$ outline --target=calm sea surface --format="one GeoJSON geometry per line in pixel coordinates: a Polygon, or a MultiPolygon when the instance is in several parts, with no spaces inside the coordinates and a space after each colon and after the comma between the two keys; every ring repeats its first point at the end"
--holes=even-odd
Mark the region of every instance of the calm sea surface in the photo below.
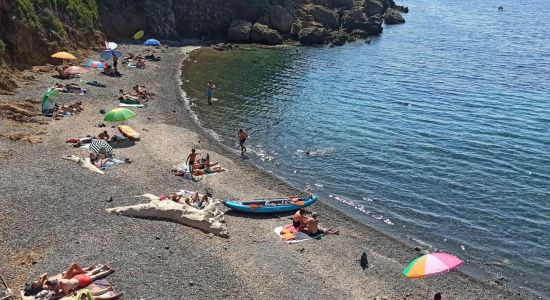
{"type": "Polygon", "coordinates": [[[225,52],[203,51],[184,73],[192,108],[205,128],[209,129],[221,142],[237,149],[236,130],[241,127],[249,132],[249,159],[299,187],[308,186],[326,202],[360,220],[400,238],[452,253],[469,261],[464,268],[491,277],[505,276],[503,283],[521,287],[550,298],[550,69],[550,4],[547,0],[505,1],[505,12],[496,11],[501,2],[418,0],[403,3],[411,8],[404,25],[386,27],[382,36],[369,45],[362,42],[335,48],[251,49],[225,52]],[[205,87],[207,79],[213,79],[220,87],[213,106],[207,106],[205,98],[205,87]]]}

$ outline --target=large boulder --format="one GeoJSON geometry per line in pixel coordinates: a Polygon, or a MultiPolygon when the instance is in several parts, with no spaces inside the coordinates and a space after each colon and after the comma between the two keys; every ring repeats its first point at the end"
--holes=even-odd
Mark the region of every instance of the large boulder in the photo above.
{"type": "Polygon", "coordinates": [[[383,13],[384,9],[384,7],[383,3],[379,0],[365,0],[364,5],[364,11],[365,13],[368,17],[383,13]]]}
{"type": "Polygon", "coordinates": [[[400,11],[394,10],[396,9],[389,8],[384,15],[384,17],[383,17],[386,24],[390,25],[392,24],[396,24],[405,23],[405,20],[399,12],[400,11]]]}
{"type": "Polygon", "coordinates": [[[290,12],[285,8],[279,5],[274,5],[269,10],[269,20],[272,27],[276,29],[282,33],[289,33],[291,26],[294,21],[294,18],[290,12]]]}
{"type": "Polygon", "coordinates": [[[348,41],[350,37],[346,32],[342,31],[334,31],[336,32],[332,32],[329,38],[329,40],[332,45],[339,46],[343,45],[348,41]]]}
{"type": "Polygon", "coordinates": [[[320,5],[331,8],[341,8],[350,9],[352,8],[354,4],[354,0],[313,0],[312,4],[320,5]]]}
{"type": "Polygon", "coordinates": [[[332,29],[339,29],[339,18],[338,14],[334,11],[323,6],[317,5],[311,5],[306,8],[307,12],[314,16],[314,20],[322,24],[326,27],[332,29]]]}
{"type": "Polygon", "coordinates": [[[298,35],[299,40],[302,45],[309,45],[324,44],[327,38],[330,34],[330,32],[324,28],[312,27],[308,28],[305,28],[300,31],[298,35]]]}
{"type": "Polygon", "coordinates": [[[384,20],[383,19],[380,15],[374,15],[376,16],[369,17],[365,23],[363,28],[362,28],[366,33],[369,36],[377,36],[381,34],[383,30],[383,29],[382,25],[384,20]]]}
{"type": "Polygon", "coordinates": [[[409,8],[405,6],[397,5],[396,4],[393,8],[400,12],[404,13],[408,13],[409,12],[409,8]]]}
{"type": "Polygon", "coordinates": [[[302,22],[294,22],[291,27],[290,32],[291,35],[295,37],[297,37],[299,33],[302,28],[302,22]]]}
{"type": "Polygon", "coordinates": [[[383,19],[379,15],[373,16],[369,18],[360,10],[352,10],[345,13],[342,18],[342,27],[348,32],[352,32],[357,29],[365,32],[365,36],[378,35],[383,31],[382,27],[383,19]]]}
{"type": "Polygon", "coordinates": [[[227,33],[228,39],[234,42],[246,42],[250,40],[250,33],[252,29],[252,23],[244,20],[236,20],[231,23],[227,33]]]}
{"type": "Polygon", "coordinates": [[[280,44],[283,42],[283,39],[279,32],[275,30],[268,27],[268,26],[257,23],[255,23],[252,28],[250,35],[250,39],[254,42],[263,44],[267,44],[271,45],[280,44]]]}
{"type": "Polygon", "coordinates": [[[269,18],[269,16],[265,15],[257,19],[255,23],[260,23],[260,24],[268,26],[268,27],[271,26],[269,18]]]}

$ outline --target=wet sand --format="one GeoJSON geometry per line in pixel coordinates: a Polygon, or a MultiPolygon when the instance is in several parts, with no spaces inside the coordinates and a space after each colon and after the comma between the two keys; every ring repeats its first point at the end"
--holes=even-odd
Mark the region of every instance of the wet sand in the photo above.
{"type": "MultiPolygon", "coordinates": [[[[494,284],[490,285],[458,272],[424,280],[408,280],[400,273],[419,253],[409,246],[348,217],[320,201],[310,208],[320,213],[322,225],[338,227],[341,235],[327,236],[323,240],[287,245],[272,232],[275,227],[290,223],[289,216],[252,216],[227,212],[226,219],[230,235],[228,239],[215,237],[179,224],[157,220],[138,219],[108,214],[105,208],[142,203],[144,199],[133,196],[146,193],[165,194],[183,189],[212,192],[215,198],[249,199],[302,193],[281,180],[257,168],[208,136],[195,122],[184,104],[180,86],[180,68],[183,57],[197,47],[187,46],[155,49],[162,61],[149,63],[145,70],[122,69],[123,76],[119,78],[97,76],[98,81],[108,84],[106,88],[87,87],[86,95],[61,94],[60,103],[82,102],[85,110],[78,115],[49,121],[42,143],[33,144],[0,138],[0,235],[0,253],[8,253],[0,258],[0,272],[13,288],[21,288],[25,281],[46,271],[51,272],[62,271],[72,260],[85,265],[92,263],[109,263],[117,271],[108,277],[116,289],[125,293],[125,299],[300,299],[426,299],[426,290],[442,292],[444,299],[519,299],[523,298],[494,284]],[[61,159],[63,155],[86,155],[86,151],[64,143],[67,138],[99,133],[104,129],[93,126],[102,119],[99,109],[110,110],[118,105],[117,95],[119,89],[129,90],[134,84],[143,84],[156,94],[146,108],[134,109],[137,117],[125,123],[141,133],[141,139],[132,147],[114,150],[118,158],[131,158],[132,163],[113,167],[103,175],[90,172],[74,163],[61,159]],[[171,166],[183,162],[192,147],[203,155],[207,153],[229,171],[194,182],[172,175],[171,166]],[[367,251],[370,267],[364,271],[359,266],[359,257],[367,251]]],[[[13,96],[0,96],[2,101],[22,101],[29,97],[37,101],[46,88],[59,80],[51,77],[53,73],[33,74],[37,80],[26,85],[13,96]]],[[[146,53],[144,47],[123,45],[122,52],[146,53]]],[[[95,79],[94,71],[83,75],[83,79],[95,79]]],[[[112,134],[117,130],[108,125],[106,129],[112,134]]]]}

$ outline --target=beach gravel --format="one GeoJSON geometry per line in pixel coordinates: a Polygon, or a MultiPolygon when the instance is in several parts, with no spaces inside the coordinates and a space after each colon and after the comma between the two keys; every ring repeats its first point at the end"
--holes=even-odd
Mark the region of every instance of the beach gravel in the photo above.
{"type": "MultiPolygon", "coordinates": [[[[21,288],[25,281],[46,271],[51,273],[62,271],[70,262],[108,264],[117,270],[108,278],[113,282],[115,290],[125,292],[125,299],[380,299],[424,299],[427,287],[443,292],[445,299],[514,299],[522,297],[456,272],[428,280],[409,281],[400,274],[406,264],[418,255],[414,249],[350,218],[321,202],[313,208],[321,214],[323,224],[340,228],[340,236],[329,236],[320,241],[291,245],[284,244],[272,231],[275,227],[289,223],[289,216],[254,217],[232,213],[226,215],[230,237],[226,239],[211,236],[195,229],[171,222],[124,217],[106,213],[105,208],[142,203],[144,199],[133,196],[148,193],[159,195],[184,189],[202,191],[208,189],[217,198],[238,198],[245,199],[293,194],[300,192],[278,179],[258,169],[209,137],[198,127],[185,107],[178,78],[183,54],[196,48],[175,46],[153,50],[163,59],[159,62],[150,62],[145,70],[123,69],[121,78],[98,76],[91,71],[83,75],[84,79],[97,79],[106,84],[107,88],[88,87],[85,95],[61,94],[58,100],[61,104],[82,101],[85,110],[78,115],[50,121],[43,143],[33,144],[0,138],[0,149],[9,155],[0,159],[0,253],[9,254],[0,256],[0,272],[12,287],[21,288]],[[90,172],[73,162],[61,159],[63,155],[86,155],[86,151],[72,147],[64,141],[68,138],[96,134],[104,130],[93,125],[101,121],[100,109],[116,108],[118,89],[130,90],[134,84],[144,85],[156,94],[145,109],[135,109],[137,117],[125,123],[138,131],[143,138],[132,147],[114,150],[118,158],[131,158],[132,163],[113,167],[103,175],[90,172]],[[207,152],[229,171],[193,183],[172,174],[170,166],[183,162],[192,146],[202,153],[207,152]],[[365,250],[368,256],[369,268],[363,271],[359,260],[365,250]]],[[[35,73],[36,80],[24,85],[15,96],[2,96],[1,101],[23,101],[28,98],[37,100],[47,87],[58,81],[47,73],[35,73]]],[[[121,44],[121,51],[147,54],[145,47],[121,44]]],[[[112,135],[116,130],[109,125],[105,128],[112,135]]]]}

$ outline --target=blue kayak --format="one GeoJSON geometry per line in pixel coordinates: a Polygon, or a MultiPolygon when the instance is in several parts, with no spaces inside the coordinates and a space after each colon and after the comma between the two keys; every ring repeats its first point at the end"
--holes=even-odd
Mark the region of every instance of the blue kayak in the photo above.
{"type": "Polygon", "coordinates": [[[284,198],[262,199],[247,201],[237,201],[229,200],[222,202],[228,207],[236,211],[250,213],[267,214],[292,212],[304,207],[312,205],[319,197],[315,195],[307,197],[294,197],[284,198]]]}

